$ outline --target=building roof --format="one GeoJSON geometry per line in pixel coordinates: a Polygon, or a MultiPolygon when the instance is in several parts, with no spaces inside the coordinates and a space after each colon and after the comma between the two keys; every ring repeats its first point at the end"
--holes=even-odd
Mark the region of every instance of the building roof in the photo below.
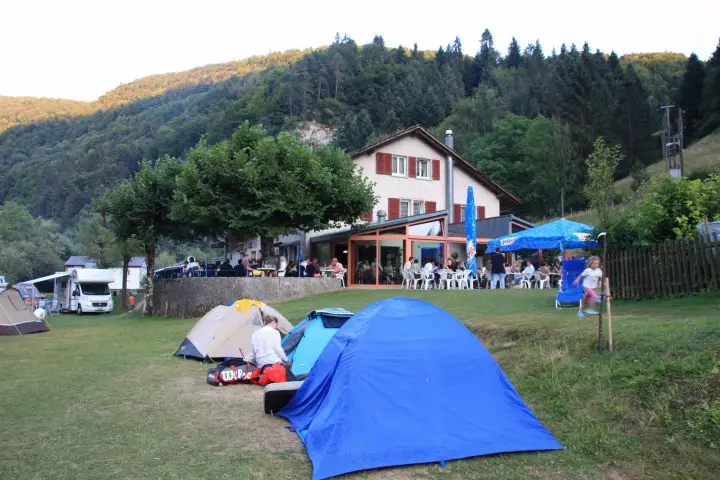
{"type": "Polygon", "coordinates": [[[441,210],[432,212],[389,220],[382,222],[369,223],[358,225],[334,232],[310,238],[311,243],[322,243],[335,240],[341,240],[346,238],[350,235],[359,234],[381,228],[383,229],[396,226],[401,226],[410,223],[414,223],[419,221],[443,218],[447,216],[447,210],[441,210]]]}
{"type": "MultiPolygon", "coordinates": [[[[514,233],[513,228],[513,224],[523,230],[535,227],[534,224],[520,217],[513,215],[502,215],[502,216],[480,219],[476,223],[476,236],[484,238],[494,238],[514,233]]],[[[465,235],[465,222],[458,222],[450,225],[448,231],[452,234],[458,234],[465,235]]]]}
{"type": "Polygon", "coordinates": [[[70,256],[63,266],[84,266],[87,264],[97,264],[97,260],[84,256],[70,256]]]}
{"type": "Polygon", "coordinates": [[[374,143],[350,153],[351,158],[356,158],[361,155],[371,154],[386,145],[407,136],[415,136],[444,153],[452,156],[457,161],[457,165],[481,184],[497,195],[500,199],[516,204],[522,203],[521,199],[499,183],[495,182],[486,174],[480,171],[457,152],[446,145],[420,125],[415,125],[378,140],[374,143]]]}
{"type": "Polygon", "coordinates": [[[130,259],[130,261],[127,267],[136,268],[145,268],[146,266],[146,258],[142,256],[135,256],[130,259]]]}

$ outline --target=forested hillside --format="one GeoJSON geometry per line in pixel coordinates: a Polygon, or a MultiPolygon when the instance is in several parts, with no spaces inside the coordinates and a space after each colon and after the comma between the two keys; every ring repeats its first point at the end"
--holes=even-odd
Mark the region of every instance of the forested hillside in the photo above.
{"type": "Polygon", "coordinates": [[[24,97],[14,97],[0,96],[0,133],[14,126],[32,123],[45,120],[81,116],[92,112],[96,109],[91,103],[71,100],[46,98],[24,97]]]}
{"type": "Polygon", "coordinates": [[[94,113],[73,118],[52,119],[12,128],[0,135],[0,201],[15,199],[28,206],[34,214],[70,224],[83,207],[106,187],[136,169],[139,161],[167,154],[179,157],[205,134],[210,145],[228,137],[241,122],[261,123],[272,133],[295,128],[301,121],[312,120],[338,127],[337,143],[347,149],[355,149],[373,138],[416,123],[435,128],[453,127],[459,151],[528,200],[521,213],[540,216],[558,210],[560,185],[567,190],[569,207],[583,207],[581,189],[585,175],[584,161],[598,135],[622,146],[626,157],[617,174],[621,176],[655,161],[660,151],[651,135],[658,129],[657,107],[678,97],[687,59],[678,54],[647,54],[624,57],[572,46],[547,54],[538,41],[522,49],[515,39],[504,54],[497,50],[489,31],[484,31],[479,52],[467,56],[459,39],[433,53],[400,47],[388,48],[380,36],[364,47],[344,36],[325,49],[306,52],[294,51],[171,74],[148,77],[116,89],[93,103],[94,113]]]}

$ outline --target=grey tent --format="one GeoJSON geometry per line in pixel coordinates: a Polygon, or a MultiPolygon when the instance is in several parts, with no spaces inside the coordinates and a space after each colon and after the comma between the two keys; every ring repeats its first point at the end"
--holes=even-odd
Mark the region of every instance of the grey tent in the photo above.
{"type": "Polygon", "coordinates": [[[30,333],[43,332],[48,331],[47,323],[35,317],[33,313],[25,303],[19,291],[14,288],[8,288],[0,293],[0,335],[21,335],[30,333]]]}

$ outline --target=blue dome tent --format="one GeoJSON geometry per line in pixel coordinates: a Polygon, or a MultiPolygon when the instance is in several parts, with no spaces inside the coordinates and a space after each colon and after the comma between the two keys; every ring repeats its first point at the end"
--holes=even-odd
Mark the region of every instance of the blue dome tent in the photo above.
{"type": "Polygon", "coordinates": [[[317,480],[364,469],[434,462],[507,452],[550,450],[563,448],[528,408],[487,350],[464,325],[444,310],[423,301],[404,298],[390,298],[368,306],[353,316],[330,341],[318,359],[304,383],[279,415],[287,418],[304,443],[313,466],[313,479],[317,480]]]}
{"type": "Polygon", "coordinates": [[[501,252],[515,251],[526,249],[536,250],[541,249],[558,249],[562,251],[569,249],[592,247],[597,246],[597,241],[590,238],[594,227],[588,225],[572,221],[562,218],[562,219],[523,231],[499,237],[488,242],[486,252],[493,252],[499,245],[501,252]]]}
{"type": "Polygon", "coordinates": [[[311,311],[306,318],[293,328],[283,340],[282,345],[289,359],[292,363],[291,370],[296,377],[306,376],[330,340],[347,320],[352,317],[353,313],[341,308],[325,308],[311,311]]]}

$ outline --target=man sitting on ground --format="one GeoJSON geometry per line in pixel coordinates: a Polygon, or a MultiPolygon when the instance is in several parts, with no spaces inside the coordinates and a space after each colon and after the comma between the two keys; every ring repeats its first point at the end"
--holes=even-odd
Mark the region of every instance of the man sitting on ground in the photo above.
{"type": "Polygon", "coordinates": [[[272,365],[276,363],[284,363],[289,366],[290,363],[281,345],[281,336],[278,330],[278,318],[271,316],[264,317],[264,326],[252,334],[251,340],[252,349],[249,355],[245,358],[246,362],[256,364],[258,368],[268,365],[272,365]]]}

